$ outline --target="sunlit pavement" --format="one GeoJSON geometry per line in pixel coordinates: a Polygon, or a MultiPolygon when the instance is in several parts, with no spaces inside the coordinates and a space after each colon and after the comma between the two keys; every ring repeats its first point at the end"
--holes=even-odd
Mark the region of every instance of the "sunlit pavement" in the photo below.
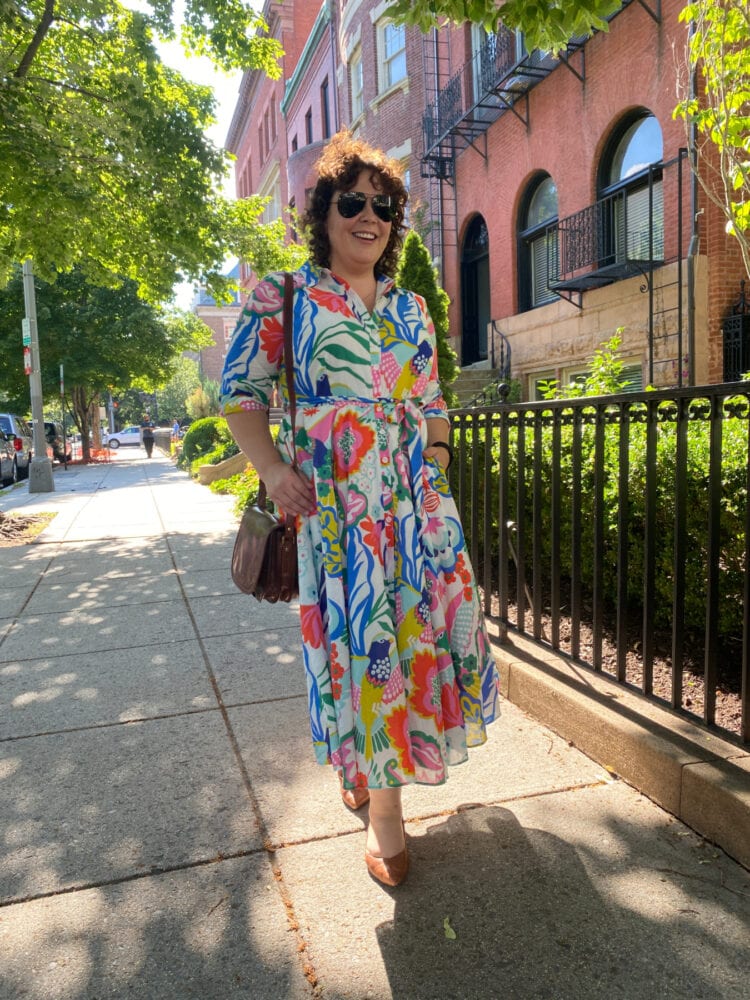
{"type": "Polygon", "coordinates": [[[401,888],[387,891],[368,877],[363,861],[365,816],[344,809],[331,771],[314,764],[309,735],[296,606],[264,606],[234,590],[227,570],[236,526],[230,500],[195,484],[157,449],[150,461],[139,447],[114,452],[112,462],[54,470],[55,493],[30,495],[25,482],[0,494],[0,512],[54,511],[56,516],[34,544],[0,548],[0,996],[5,998],[280,998],[471,998],[745,998],[750,960],[750,878],[745,870],[602,767],[506,702],[488,740],[440,788],[409,787],[404,796],[412,870],[401,888]]]}

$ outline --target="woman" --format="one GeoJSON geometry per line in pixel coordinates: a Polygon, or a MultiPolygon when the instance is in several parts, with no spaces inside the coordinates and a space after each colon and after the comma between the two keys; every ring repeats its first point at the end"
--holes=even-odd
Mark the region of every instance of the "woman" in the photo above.
{"type": "Polygon", "coordinates": [[[422,299],[393,285],[407,195],[397,163],[363,142],[339,132],[324,151],[305,218],[312,259],[294,275],[294,382],[297,399],[296,440],[293,444],[288,420],[282,423],[276,448],[268,429],[268,404],[277,381],[286,399],[282,323],[283,274],[270,275],[255,288],[243,312],[227,356],[222,387],[224,411],[235,438],[266,484],[269,495],[286,515],[298,517],[301,621],[314,750],[320,763],[332,763],[339,774],[344,802],[355,809],[370,801],[365,859],[370,873],[386,885],[398,885],[408,868],[400,789],[408,783],[443,784],[447,765],[466,760],[467,747],[485,742],[485,726],[497,713],[497,676],[457,513],[444,470],[450,460],[450,425],[438,383],[434,328],[422,299]],[[289,467],[295,446],[300,470],[289,467]]]}

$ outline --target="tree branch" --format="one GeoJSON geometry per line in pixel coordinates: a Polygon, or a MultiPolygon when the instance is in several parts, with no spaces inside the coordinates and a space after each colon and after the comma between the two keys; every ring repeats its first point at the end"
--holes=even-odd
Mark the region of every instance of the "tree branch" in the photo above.
{"type": "Polygon", "coordinates": [[[32,62],[54,19],[54,0],[45,0],[44,12],[36,30],[33,38],[22,58],[14,75],[18,78],[22,78],[26,76],[32,62]]]}

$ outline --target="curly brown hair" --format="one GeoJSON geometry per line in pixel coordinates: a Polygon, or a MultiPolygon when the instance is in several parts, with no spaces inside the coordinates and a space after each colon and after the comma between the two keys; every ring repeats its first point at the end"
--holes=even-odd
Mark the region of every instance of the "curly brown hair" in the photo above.
{"type": "Polygon", "coordinates": [[[309,196],[307,206],[301,220],[306,231],[311,260],[320,267],[330,267],[330,242],[328,236],[327,218],[335,191],[351,191],[362,171],[372,171],[374,185],[385,193],[395,197],[397,205],[387,246],[375,266],[375,272],[394,278],[403,241],[403,223],[408,193],[403,182],[400,164],[363,140],[355,138],[345,129],[332,136],[316,166],[318,181],[309,196]]]}

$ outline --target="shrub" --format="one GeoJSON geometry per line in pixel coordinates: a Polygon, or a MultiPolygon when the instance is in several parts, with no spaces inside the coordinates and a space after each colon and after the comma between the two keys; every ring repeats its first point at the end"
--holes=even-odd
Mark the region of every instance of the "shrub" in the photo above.
{"type": "Polygon", "coordinates": [[[226,420],[222,417],[206,417],[195,421],[186,432],[182,440],[182,451],[177,464],[182,468],[192,468],[192,464],[197,458],[205,456],[220,446],[234,442],[226,420]]]}
{"type": "MultiPolygon", "coordinates": [[[[243,472],[227,478],[214,481],[209,487],[213,492],[224,494],[233,494],[237,498],[233,507],[234,513],[239,517],[247,506],[255,502],[259,486],[259,477],[254,467],[249,463],[243,472]]],[[[272,437],[275,441],[278,433],[278,425],[272,425],[270,429],[272,437]]]]}
{"type": "Polygon", "coordinates": [[[236,499],[232,511],[239,517],[247,506],[255,502],[258,490],[259,482],[258,474],[252,465],[248,465],[243,472],[227,478],[214,481],[209,487],[214,493],[235,495],[236,499]]]}
{"type": "Polygon", "coordinates": [[[458,397],[449,385],[456,379],[459,370],[456,353],[450,345],[448,311],[449,297],[439,284],[437,272],[427,249],[418,233],[412,229],[406,236],[400,257],[396,279],[397,284],[424,297],[428,309],[434,325],[438,358],[438,376],[443,397],[448,407],[458,406],[458,397]]]}
{"type": "Polygon", "coordinates": [[[207,465],[216,465],[225,460],[239,453],[239,448],[233,438],[231,441],[221,443],[212,450],[205,454],[200,456],[192,462],[190,468],[191,474],[196,474],[200,466],[207,465]]]}

